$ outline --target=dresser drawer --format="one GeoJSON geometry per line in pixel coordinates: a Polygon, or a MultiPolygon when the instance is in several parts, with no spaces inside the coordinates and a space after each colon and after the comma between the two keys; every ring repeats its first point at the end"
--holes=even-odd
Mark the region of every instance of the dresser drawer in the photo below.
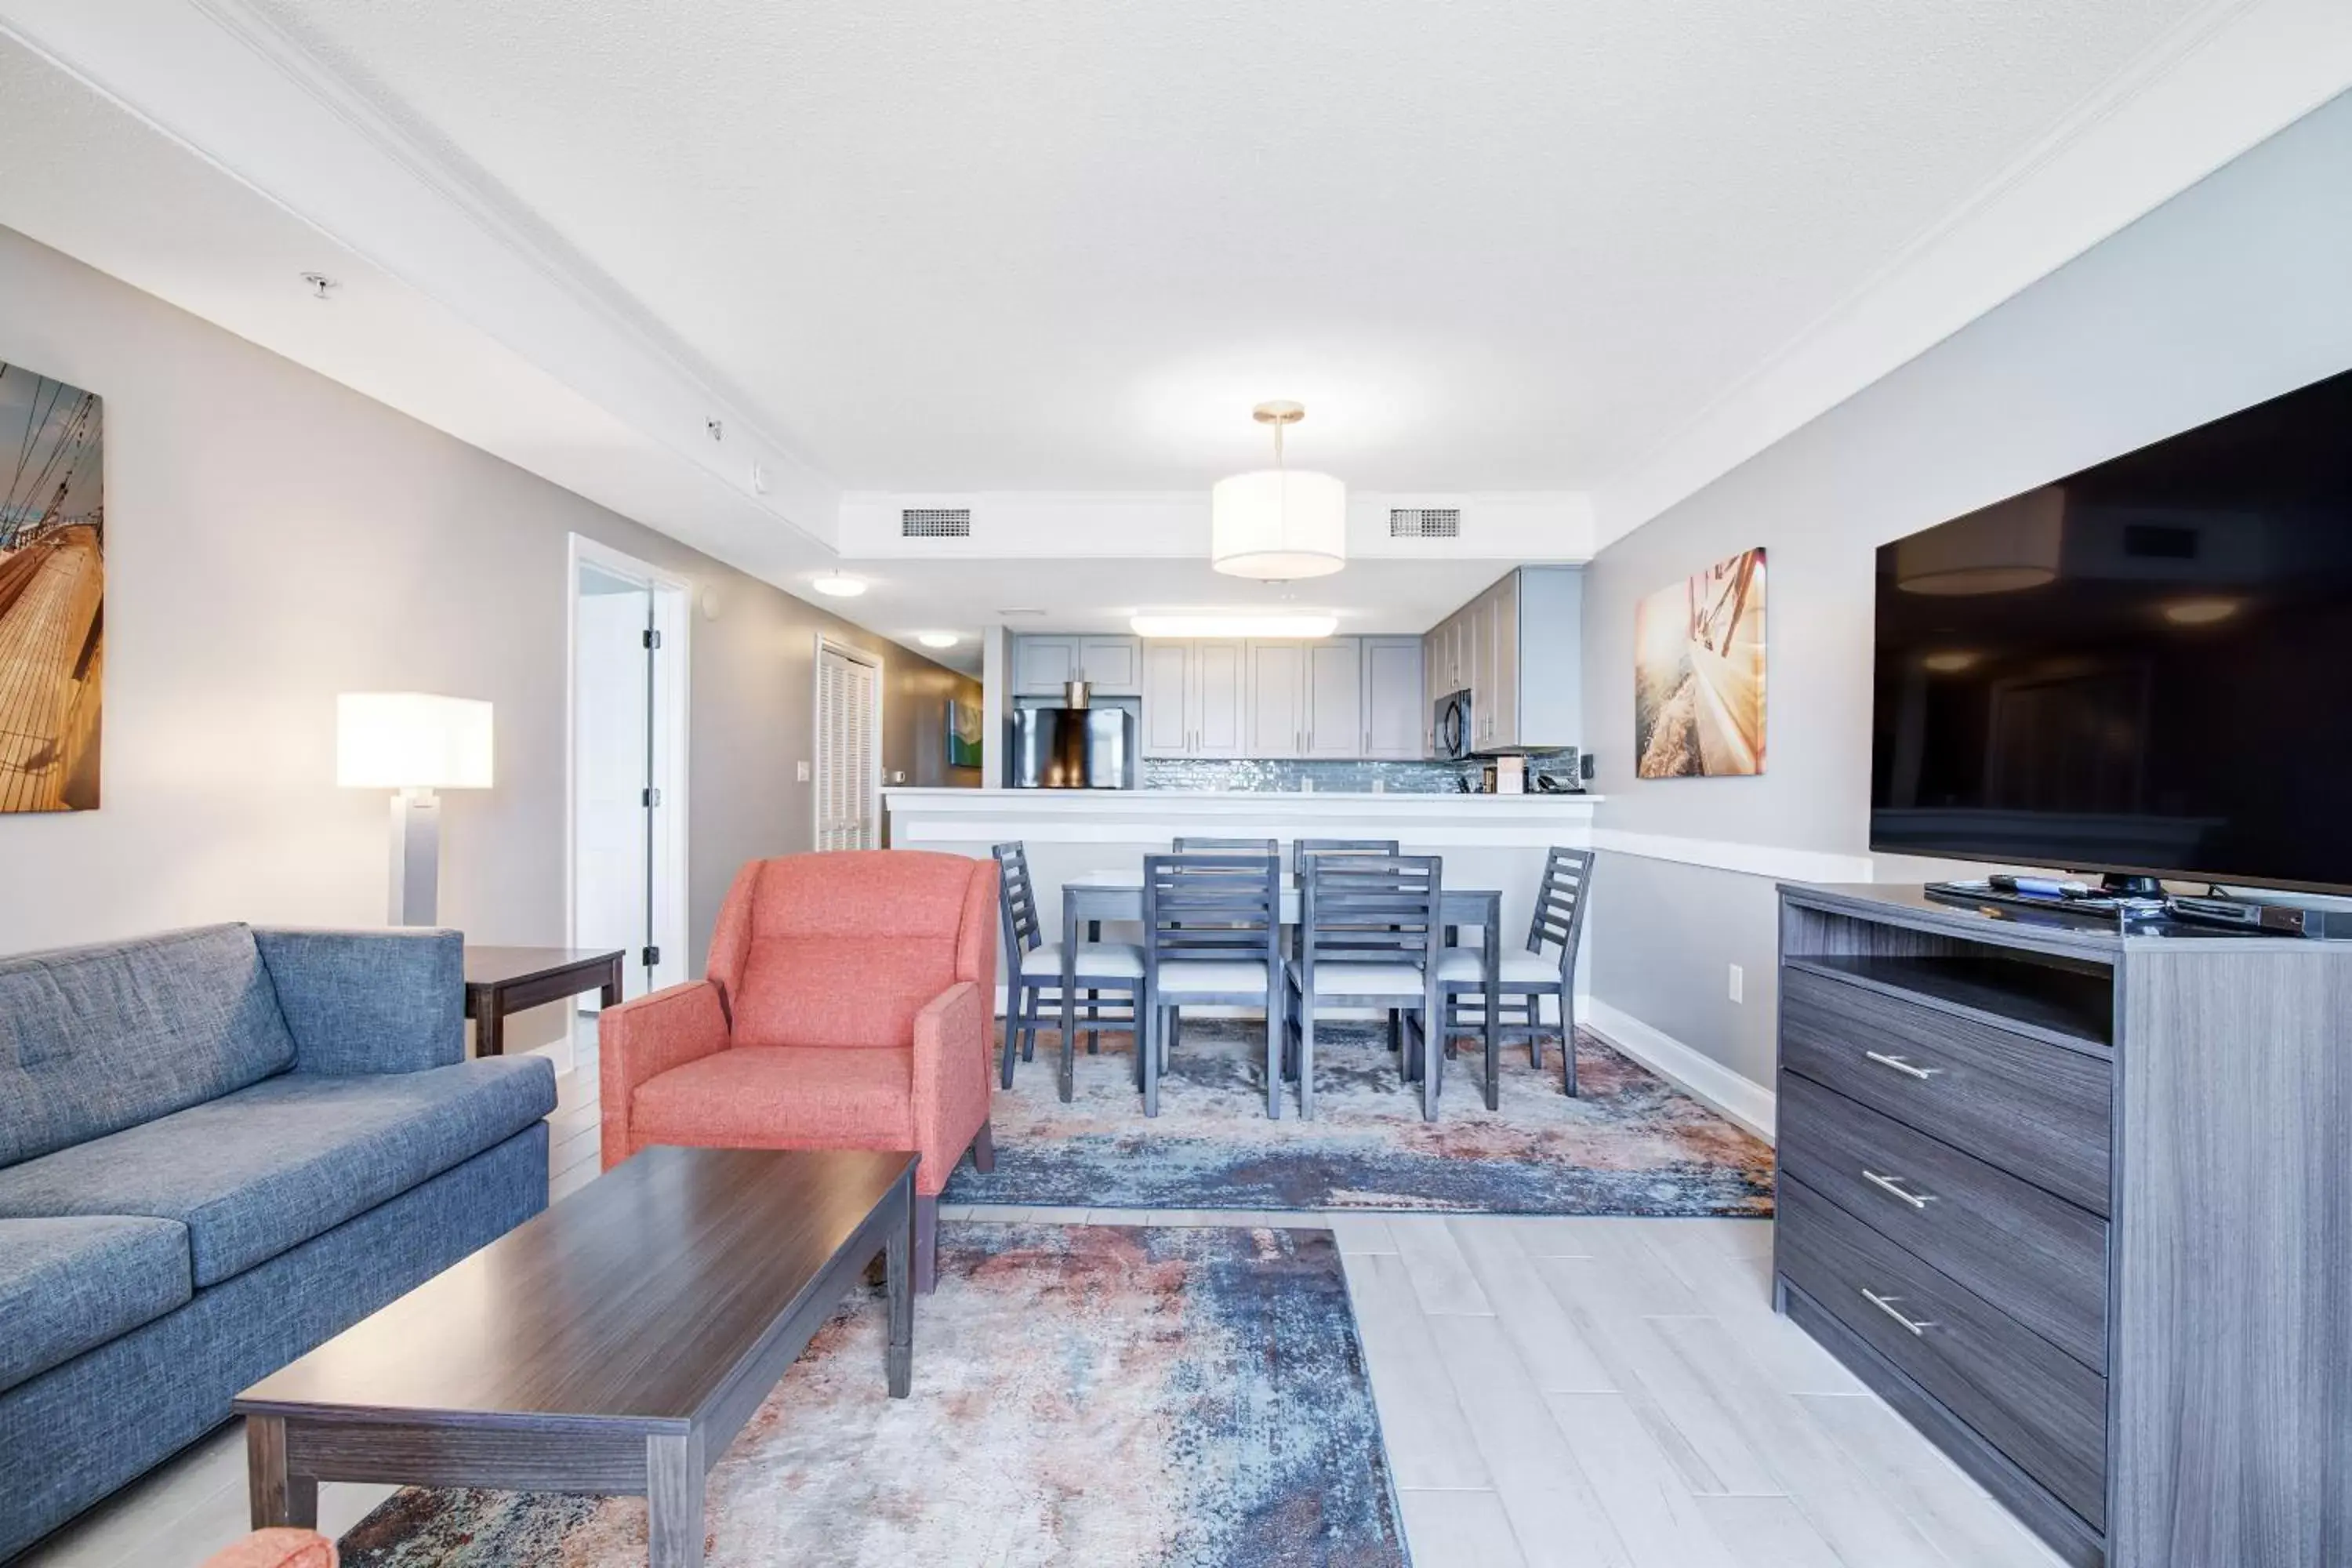
{"type": "Polygon", "coordinates": [[[2105,1371],[2108,1225],[2100,1216],[1804,1079],[1785,1071],[1780,1077],[1777,1115],[1778,1152],[1782,1169],[2092,1368],[2105,1371]]]}
{"type": "Polygon", "coordinates": [[[2103,1215],[2109,1212],[2109,1061],[1861,985],[1788,967],[1782,972],[1781,1066],[2103,1215]]]}
{"type": "Polygon", "coordinates": [[[1968,1426],[2095,1527],[2105,1528],[2105,1380],[2019,1322],[1845,1212],[1786,1172],[1779,1186],[1775,1264],[1781,1274],[1915,1381],[1968,1426]]]}

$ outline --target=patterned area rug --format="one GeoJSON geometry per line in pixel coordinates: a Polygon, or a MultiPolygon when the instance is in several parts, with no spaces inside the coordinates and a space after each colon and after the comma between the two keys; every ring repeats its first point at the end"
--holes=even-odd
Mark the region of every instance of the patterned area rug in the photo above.
{"type": "MultiPolygon", "coordinates": [[[[1402,1567],[1407,1562],[1387,1461],[1337,1249],[1326,1230],[949,1224],[940,1229],[940,1287],[918,1305],[912,1397],[892,1402],[883,1390],[880,1293],[861,1292],[826,1325],[709,1475],[708,1552],[712,1568],[898,1568],[908,1563],[1402,1567]]],[[[643,1568],[648,1548],[643,1500],[409,1489],[394,1496],[342,1539],[344,1568],[643,1568]]]]}
{"type": "Polygon", "coordinates": [[[942,1197],[946,1203],[1276,1211],[1354,1209],[1666,1216],[1770,1215],[1774,1161],[1768,1145],[1587,1034],[1580,1037],[1580,1097],[1561,1094],[1556,1050],[1547,1047],[1545,1069],[1532,1068],[1524,1044],[1504,1047],[1497,1111],[1484,1107],[1484,1053],[1465,1051],[1447,1065],[1440,1120],[1423,1121],[1416,1095],[1402,1086],[1381,1027],[1326,1024],[1318,1027],[1316,1119],[1300,1122],[1292,1094],[1278,1123],[1265,1117],[1263,1027],[1254,1022],[1188,1021],[1161,1087],[1160,1117],[1143,1117],[1126,1034],[1102,1035],[1100,1056],[1078,1055],[1074,1101],[1064,1105],[1055,1091],[1055,1035],[1041,1032],[1035,1059],[1017,1066],[1014,1089],[995,1093],[992,1114],[998,1163],[991,1175],[960,1167],[942,1197]]]}

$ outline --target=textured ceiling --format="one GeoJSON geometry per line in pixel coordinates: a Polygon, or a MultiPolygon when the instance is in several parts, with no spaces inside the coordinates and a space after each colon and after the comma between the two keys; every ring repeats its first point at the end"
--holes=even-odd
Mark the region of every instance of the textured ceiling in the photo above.
{"type": "Polygon", "coordinates": [[[860,489],[1191,489],[1257,456],[1250,403],[1284,395],[1310,405],[1295,452],[1366,489],[1584,489],[1635,460],[1868,281],[1906,246],[1987,185],[2189,10],[2192,0],[1591,0],[1148,5],[1132,0],[915,6],[761,0],[257,0],[266,14],[646,312],[838,482],[860,489]]]}

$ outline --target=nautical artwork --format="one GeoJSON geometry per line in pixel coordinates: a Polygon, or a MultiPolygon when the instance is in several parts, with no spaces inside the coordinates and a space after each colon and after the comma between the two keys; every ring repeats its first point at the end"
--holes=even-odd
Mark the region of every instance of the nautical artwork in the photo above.
{"type": "Polygon", "coordinates": [[[0,363],[0,814],[95,809],[100,802],[100,708],[102,666],[103,520],[102,405],[100,396],[13,364],[0,363]]]}
{"type": "Polygon", "coordinates": [[[1743,552],[1645,598],[1637,606],[1635,623],[1635,753],[1638,778],[1761,774],[1767,760],[1766,551],[1758,547],[1743,552]]]}
{"type": "Polygon", "coordinates": [[[947,705],[947,765],[955,768],[977,769],[982,765],[982,710],[981,705],[950,700],[947,705]]]}

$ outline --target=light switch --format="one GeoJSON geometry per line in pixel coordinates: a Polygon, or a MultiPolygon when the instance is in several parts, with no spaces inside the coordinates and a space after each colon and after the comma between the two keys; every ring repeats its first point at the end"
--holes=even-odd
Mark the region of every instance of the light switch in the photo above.
{"type": "Polygon", "coordinates": [[[810,761],[803,760],[796,763],[796,782],[803,784],[811,783],[812,778],[812,766],[810,761]]]}

